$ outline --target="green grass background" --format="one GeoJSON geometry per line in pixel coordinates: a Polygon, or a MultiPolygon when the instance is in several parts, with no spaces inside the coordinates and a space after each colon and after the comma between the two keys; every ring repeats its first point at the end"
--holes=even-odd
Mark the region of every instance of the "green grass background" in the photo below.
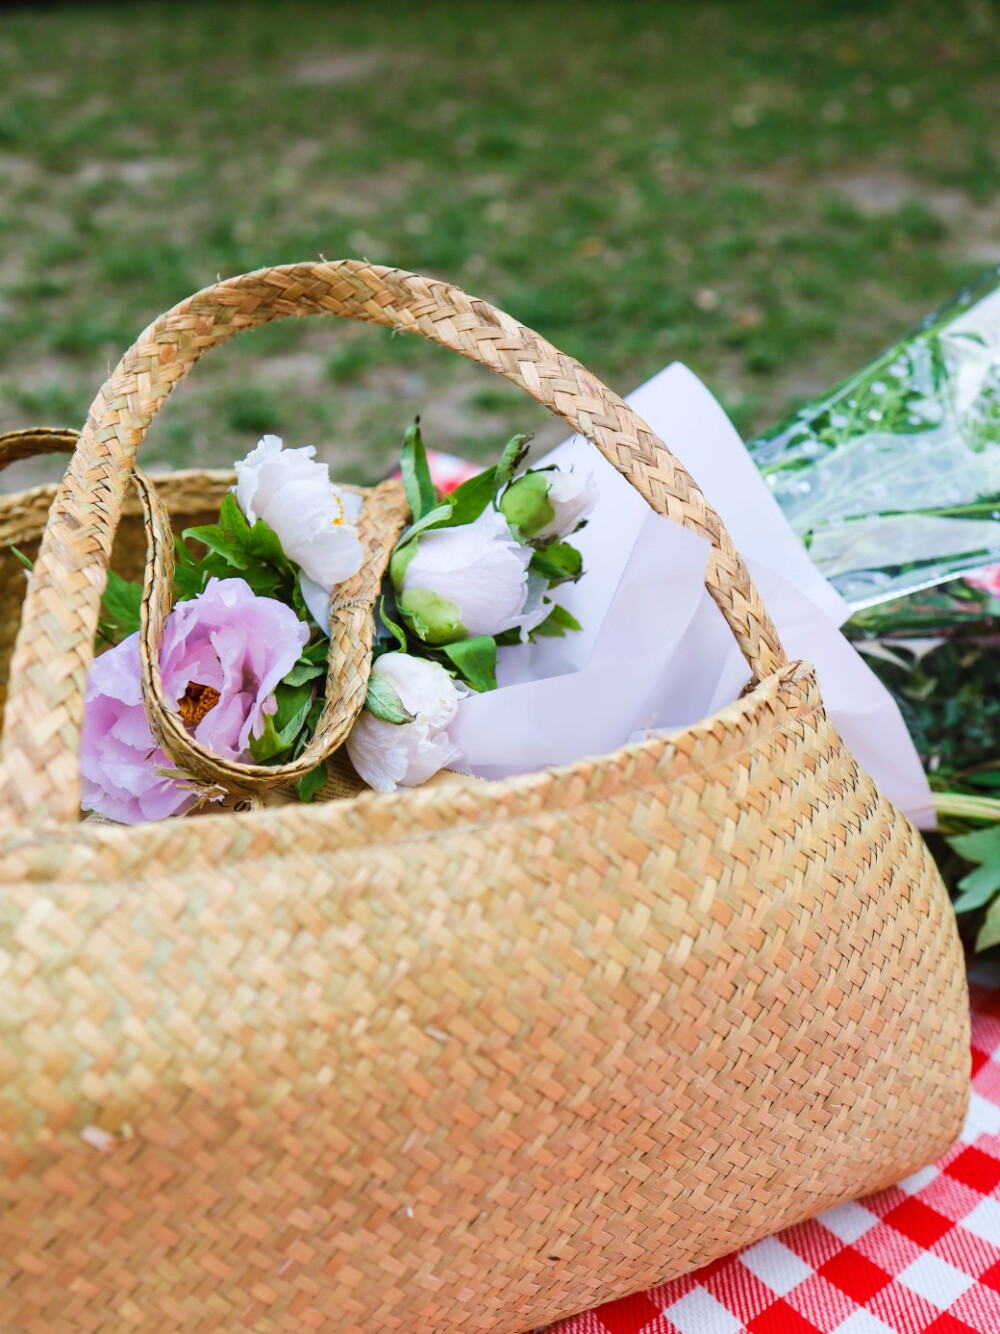
{"type": "MultiPolygon", "coordinates": [[[[0,426],[79,424],[95,391],[126,345],[162,310],[218,276],[313,257],[358,256],[444,277],[500,305],[579,358],[623,394],[676,357],[694,367],[750,435],[869,359],[885,344],[1000,256],[1000,6],[980,0],[963,3],[586,3],[201,3],[86,5],[6,11],[0,19],[0,426]]],[[[312,320],[288,322],[241,339],[202,362],[153,427],[145,456],[183,466],[226,464],[271,429],[294,445],[315,443],[355,481],[384,472],[412,414],[422,412],[429,444],[483,458],[520,426],[554,442],[563,433],[534,405],[488,373],[406,336],[312,320]]]]}

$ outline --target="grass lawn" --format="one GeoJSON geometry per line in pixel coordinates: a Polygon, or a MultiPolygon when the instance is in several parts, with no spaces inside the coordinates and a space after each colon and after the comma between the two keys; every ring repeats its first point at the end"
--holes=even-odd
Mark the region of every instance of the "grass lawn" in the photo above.
{"type": "MultiPolygon", "coordinates": [[[[0,29],[0,426],[79,424],[108,367],[152,317],[217,276],[317,256],[355,256],[443,276],[509,310],[625,392],[676,357],[700,373],[749,435],[860,365],[929,309],[1000,257],[1000,5],[969,3],[603,3],[233,4],[192,3],[69,6],[5,11],[0,29]]],[[[343,460],[341,475],[357,480],[383,472],[412,414],[423,413],[428,443],[478,457],[493,452],[517,426],[560,438],[541,410],[487,373],[414,340],[367,328],[301,320],[266,329],[212,355],[170,403],[150,437],[147,460],[224,465],[269,429],[343,460]]]]}

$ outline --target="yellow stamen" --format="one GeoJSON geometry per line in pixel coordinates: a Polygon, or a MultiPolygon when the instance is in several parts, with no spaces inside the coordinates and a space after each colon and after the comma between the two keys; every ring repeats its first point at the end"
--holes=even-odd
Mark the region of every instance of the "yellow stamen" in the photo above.
{"type": "Polygon", "coordinates": [[[178,702],[180,716],[186,727],[191,733],[220,699],[220,692],[212,687],[189,681],[184,695],[178,702]]]}

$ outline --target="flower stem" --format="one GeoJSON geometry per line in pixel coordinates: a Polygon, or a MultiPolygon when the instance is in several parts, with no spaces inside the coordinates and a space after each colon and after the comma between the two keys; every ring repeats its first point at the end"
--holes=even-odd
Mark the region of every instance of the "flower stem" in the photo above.
{"type": "Polygon", "coordinates": [[[1000,799],[974,796],[952,791],[934,793],[934,803],[939,820],[943,822],[955,820],[970,821],[980,824],[1000,823],[1000,799]]]}

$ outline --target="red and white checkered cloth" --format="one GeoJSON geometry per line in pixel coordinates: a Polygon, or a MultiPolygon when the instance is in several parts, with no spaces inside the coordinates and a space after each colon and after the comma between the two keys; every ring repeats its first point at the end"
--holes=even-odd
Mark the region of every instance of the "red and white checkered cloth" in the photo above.
{"type": "Polygon", "coordinates": [[[841,1206],[673,1282],[555,1325],[551,1334],[1000,1334],[1000,967],[979,965],[971,971],[973,1073],[971,1110],[961,1139],[939,1162],[880,1194],[841,1206]]]}

